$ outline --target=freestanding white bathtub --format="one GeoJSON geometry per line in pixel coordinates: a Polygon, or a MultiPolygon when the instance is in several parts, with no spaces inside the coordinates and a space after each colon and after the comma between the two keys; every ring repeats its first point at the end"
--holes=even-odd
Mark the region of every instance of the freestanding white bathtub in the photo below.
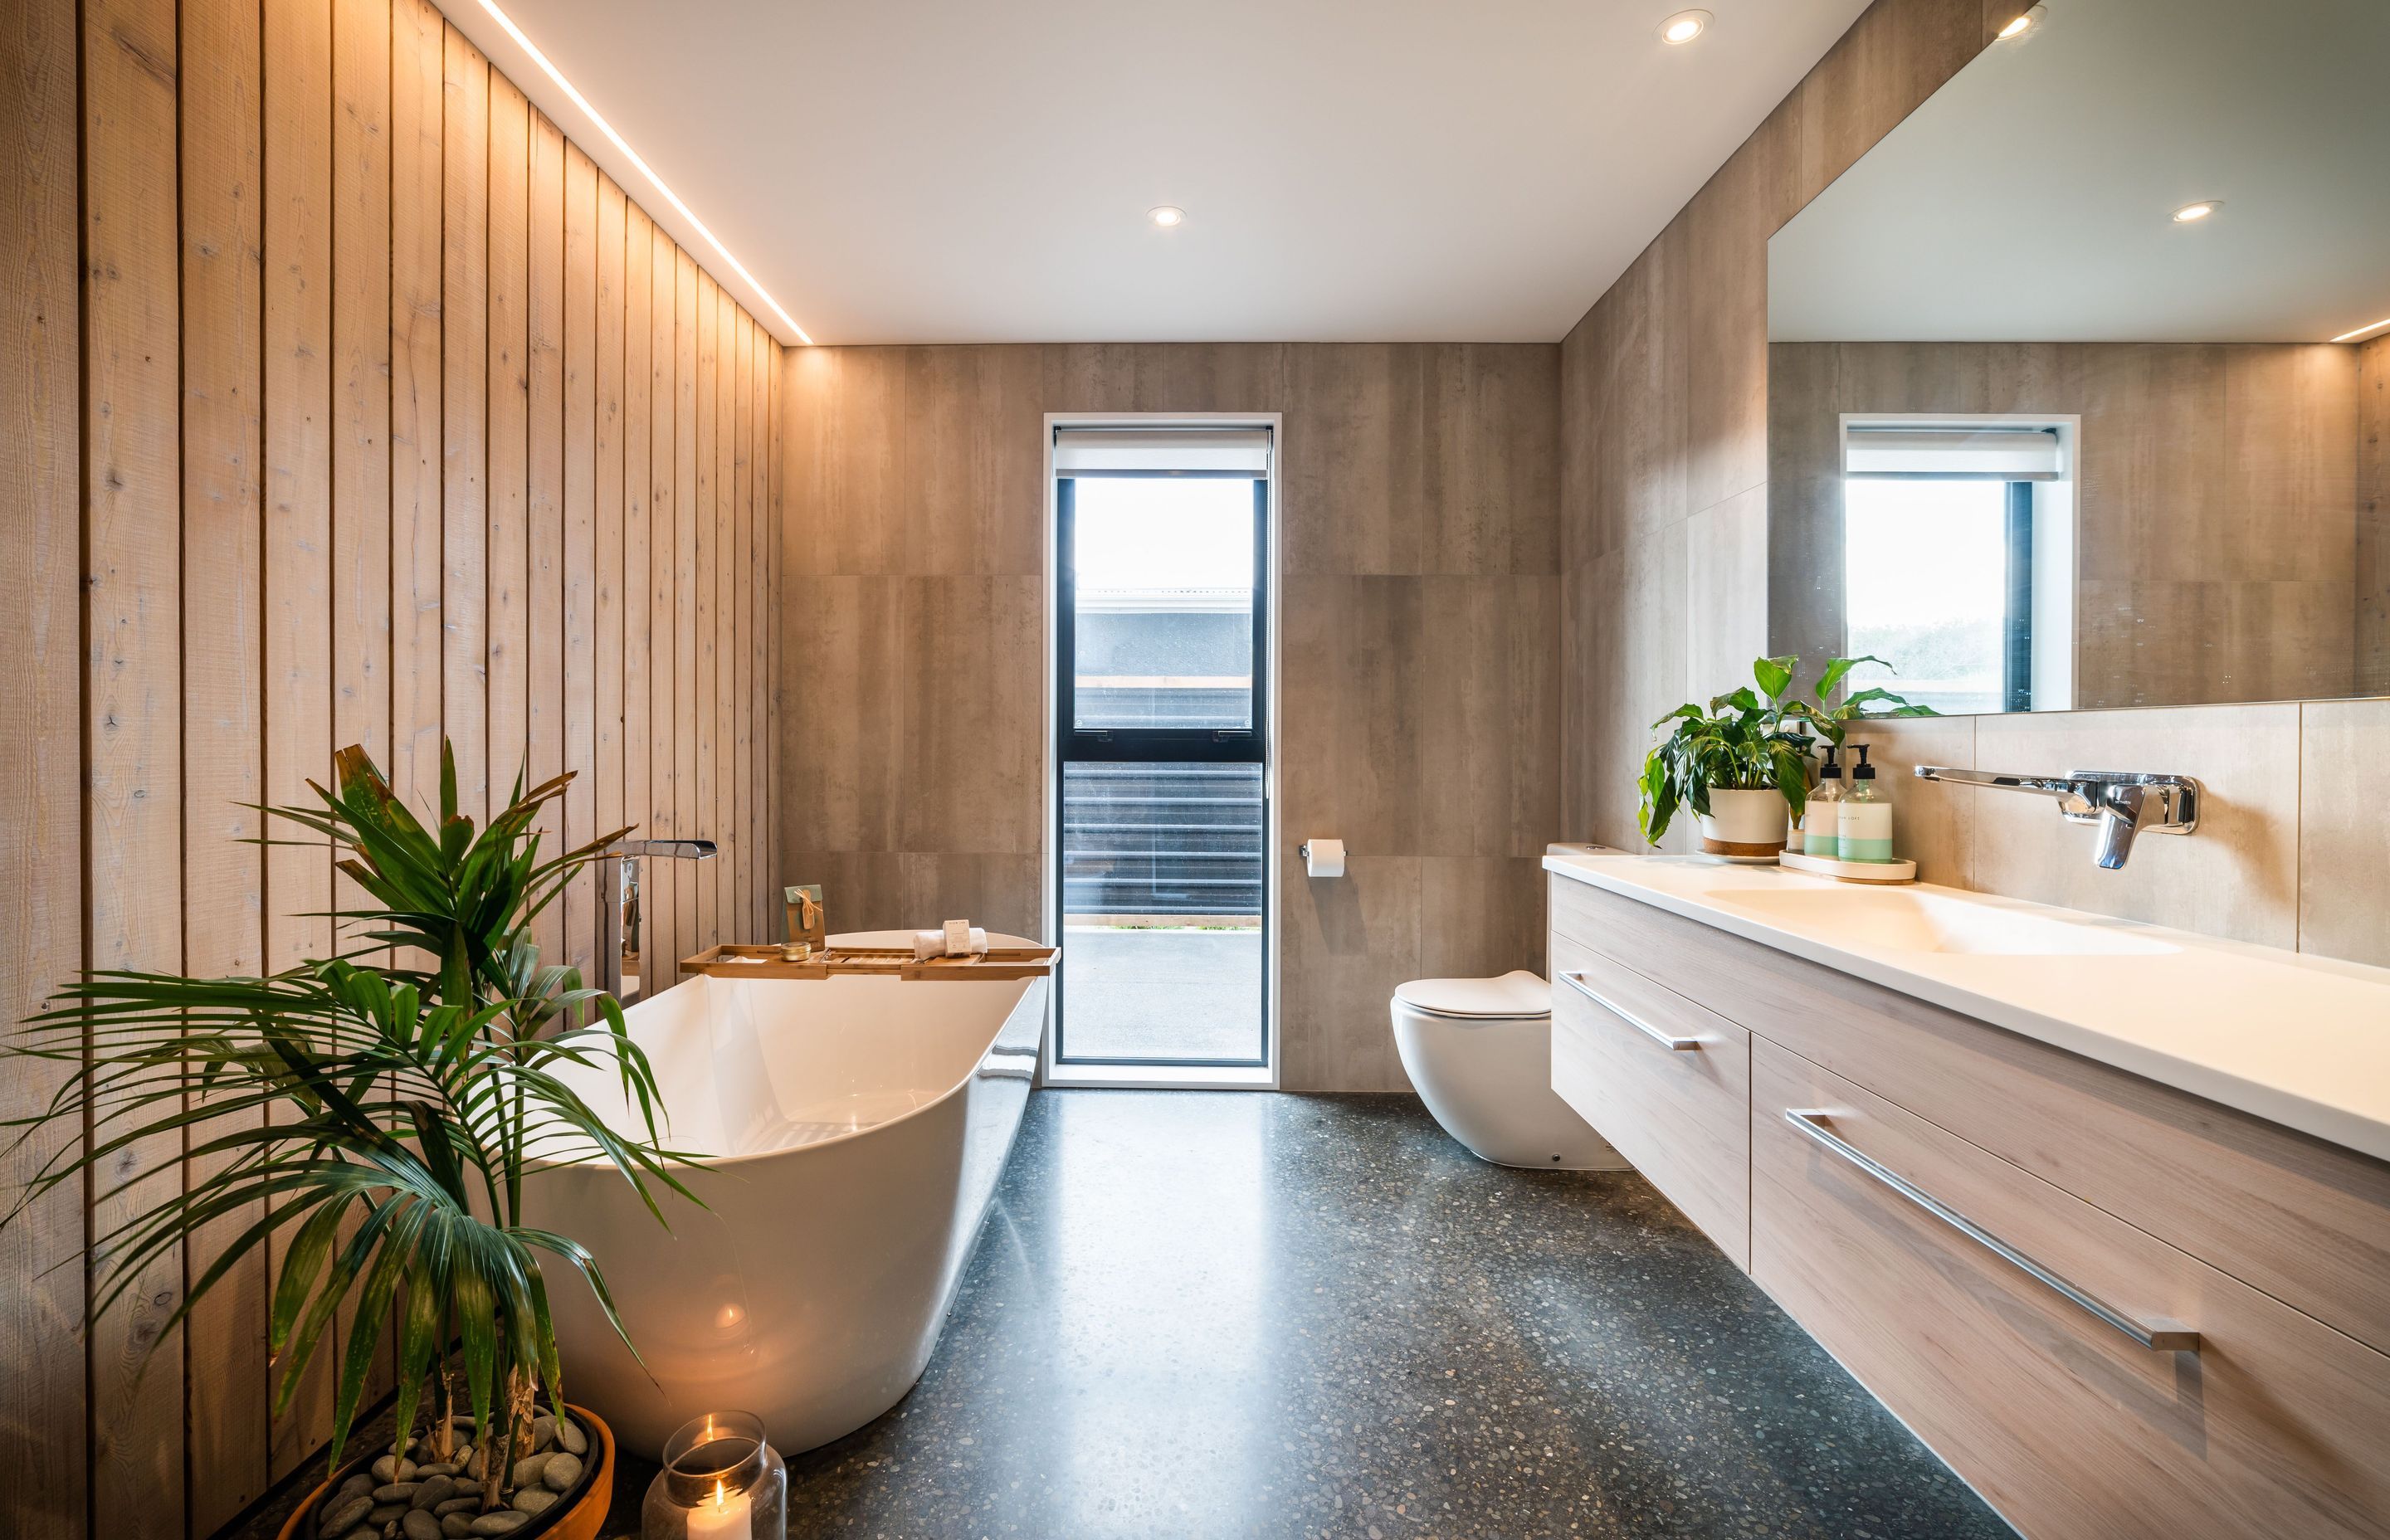
{"type": "MultiPolygon", "coordinates": [[[[585,1285],[559,1262],[546,1267],[570,1397],[604,1416],[626,1447],[653,1459],[675,1427],[709,1410],[753,1411],[782,1451],[808,1450],[863,1426],[897,1403],[924,1371],[1022,1119],[1041,1042],[1049,984],[1043,979],[968,982],[842,977],[820,981],[727,980],[699,976],[627,1011],[632,1038],[650,1059],[671,1123],[664,1143],[714,1161],[682,1176],[705,1209],[657,1188],[668,1233],[610,1165],[546,1168],[525,1184],[530,1223],[560,1230],[591,1248],[648,1372],[622,1346],[585,1285]]],[[[637,1129],[610,1067],[570,1070],[569,1081],[616,1128],[637,1129]]],[[[909,944],[909,935],[862,933],[832,939],[845,944],[909,944]]]]}

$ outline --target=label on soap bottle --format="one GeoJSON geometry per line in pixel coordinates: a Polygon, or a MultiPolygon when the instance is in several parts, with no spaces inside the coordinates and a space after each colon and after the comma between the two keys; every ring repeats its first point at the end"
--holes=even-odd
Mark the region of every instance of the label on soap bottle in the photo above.
{"type": "Polygon", "coordinates": [[[1886,863],[1893,861],[1892,808],[1888,802],[1870,800],[1850,800],[1838,805],[1838,858],[1846,862],[1886,863]]]}
{"type": "Polygon", "coordinates": [[[1821,801],[1813,798],[1805,806],[1802,827],[1802,854],[1831,860],[1840,858],[1838,814],[1839,802],[1821,801]]]}

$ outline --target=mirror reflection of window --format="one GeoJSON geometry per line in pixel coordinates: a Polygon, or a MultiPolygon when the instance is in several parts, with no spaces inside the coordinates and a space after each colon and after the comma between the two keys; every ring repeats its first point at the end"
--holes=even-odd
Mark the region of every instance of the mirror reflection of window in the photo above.
{"type": "Polygon", "coordinates": [[[1897,672],[1867,663],[1851,672],[1852,689],[1882,685],[1946,714],[1992,712],[2008,709],[2011,579],[2008,522],[2009,483],[1995,481],[1916,479],[1850,480],[1844,489],[1846,644],[1851,655],[1870,654],[1891,661],[1897,672]]]}

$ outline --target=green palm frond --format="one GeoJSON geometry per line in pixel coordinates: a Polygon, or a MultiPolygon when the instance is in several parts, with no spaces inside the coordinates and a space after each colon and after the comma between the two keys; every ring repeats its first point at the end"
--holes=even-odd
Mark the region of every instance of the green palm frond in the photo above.
{"type": "Polygon", "coordinates": [[[268,1322],[281,1413],[320,1352],[334,1363],[333,1464],[344,1448],[386,1320],[399,1319],[399,1439],[410,1432],[425,1377],[460,1367],[479,1429],[520,1417],[535,1392],[559,1405],[563,1387],[541,1255],[579,1273],[616,1331],[628,1341],[594,1255],[569,1237],[522,1225],[524,1179],[548,1161],[604,1160],[662,1223],[659,1191],[695,1200],[677,1174],[693,1159],[662,1143],[656,1079],[612,996],[540,958],[530,923],[623,829],[543,860],[540,811],[561,797],[570,775],[516,791],[482,829],[459,813],[453,756],[444,747],[437,819],[419,821],[359,748],[335,755],[337,791],[309,783],[321,805],[262,810],[333,852],[368,905],[337,911],[344,941],[335,954],[268,977],[202,979],[138,971],[98,971],[63,986],[0,1054],[83,1066],[43,1107],[0,1124],[0,1146],[16,1148],[53,1124],[92,1132],[47,1157],[0,1210],[3,1226],[45,1194],[155,1138],[170,1137],[215,1169],[208,1183],[157,1200],[94,1238],[96,1314],[114,1307],[148,1264],[225,1218],[250,1219],[196,1277],[168,1325],[170,1331],[246,1256],[273,1240],[281,1256],[268,1322]],[[640,1132],[618,1132],[558,1072],[598,1066],[615,1073],[640,1132]],[[339,1305],[354,1301],[343,1338],[339,1305]]]}

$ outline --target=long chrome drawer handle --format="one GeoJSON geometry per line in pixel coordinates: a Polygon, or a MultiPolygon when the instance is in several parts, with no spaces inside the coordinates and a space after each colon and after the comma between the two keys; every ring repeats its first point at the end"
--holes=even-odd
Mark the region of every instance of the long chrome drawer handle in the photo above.
{"type": "Polygon", "coordinates": [[[1676,1036],[1646,1021],[1593,989],[1586,982],[1582,972],[1563,972],[1559,977],[1595,1004],[1660,1045],[1675,1051],[1699,1050],[1702,1043],[1696,1038],[1676,1036]]]}
{"type": "Polygon", "coordinates": [[[2062,1277],[1836,1136],[1825,1124],[1826,1114],[1813,1110],[1785,1110],[1783,1119],[1806,1136],[2027,1274],[2143,1347],[2153,1351],[2198,1353],[2202,1345],[2201,1334],[2172,1321],[2139,1322],[2062,1277]]]}

